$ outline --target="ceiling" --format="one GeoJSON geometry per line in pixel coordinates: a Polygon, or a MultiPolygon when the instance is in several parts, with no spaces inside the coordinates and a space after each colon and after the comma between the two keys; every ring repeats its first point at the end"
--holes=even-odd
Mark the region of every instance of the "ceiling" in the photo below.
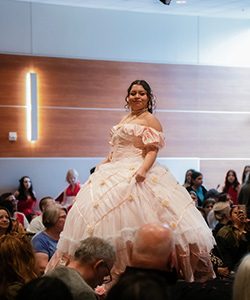
{"type": "Polygon", "coordinates": [[[158,0],[16,0],[21,1],[41,3],[72,6],[79,7],[96,8],[137,12],[184,15],[223,18],[229,18],[250,19],[250,0],[186,0],[186,3],[178,4],[176,0],[171,1],[170,5],[165,5],[158,0]]]}

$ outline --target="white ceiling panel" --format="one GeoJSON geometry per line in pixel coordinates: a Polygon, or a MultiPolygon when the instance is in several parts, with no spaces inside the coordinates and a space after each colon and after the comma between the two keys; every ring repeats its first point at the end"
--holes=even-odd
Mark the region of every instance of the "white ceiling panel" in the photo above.
{"type": "Polygon", "coordinates": [[[250,19],[250,0],[186,0],[186,3],[180,4],[176,4],[177,0],[172,0],[170,5],[165,5],[158,0],[15,0],[17,1],[21,1],[41,3],[72,6],[81,7],[92,8],[107,9],[137,12],[144,12],[148,13],[150,12],[162,14],[174,14],[196,16],[226,18],[250,19]]]}

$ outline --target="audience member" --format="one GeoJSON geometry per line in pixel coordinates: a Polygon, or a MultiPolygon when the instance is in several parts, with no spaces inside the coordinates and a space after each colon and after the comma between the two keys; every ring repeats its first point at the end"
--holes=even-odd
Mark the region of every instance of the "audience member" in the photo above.
{"type": "Polygon", "coordinates": [[[12,231],[12,222],[10,213],[7,208],[0,206],[0,236],[2,236],[8,234],[12,231]]]}
{"type": "Polygon", "coordinates": [[[0,237],[0,299],[3,300],[10,300],[14,299],[17,293],[21,287],[32,279],[37,278],[37,274],[35,268],[35,261],[33,249],[31,244],[28,238],[23,234],[14,233],[6,235],[0,237]]]}
{"type": "Polygon", "coordinates": [[[250,298],[249,277],[250,279],[250,254],[247,254],[242,260],[237,270],[234,282],[233,291],[233,300],[249,300],[250,298]]]}
{"type": "Polygon", "coordinates": [[[225,181],[222,191],[223,193],[227,193],[232,196],[233,200],[233,205],[237,205],[238,203],[238,199],[237,201],[238,195],[238,193],[240,184],[238,180],[236,172],[234,170],[230,169],[226,174],[225,181]]]}
{"type": "Polygon", "coordinates": [[[60,203],[61,205],[69,210],[73,204],[73,200],[74,200],[81,187],[80,182],[78,182],[78,178],[79,176],[78,172],[74,169],[72,169],[68,171],[66,176],[66,180],[69,184],[69,185],[55,200],[55,201],[60,203]]]}
{"type": "Polygon", "coordinates": [[[62,232],[64,225],[67,213],[66,209],[62,207],[55,206],[49,205],[45,210],[43,214],[43,223],[45,227],[45,230],[37,234],[33,237],[31,241],[33,245],[35,252],[35,256],[37,268],[38,268],[41,275],[43,274],[46,267],[50,259],[53,255],[56,250],[56,248],[59,238],[61,232],[62,232]]]}
{"type": "Polygon", "coordinates": [[[22,287],[17,296],[14,300],[73,300],[73,299],[72,295],[67,286],[63,281],[58,278],[45,277],[41,277],[31,281],[22,287]]]}
{"type": "Polygon", "coordinates": [[[19,186],[18,190],[14,193],[15,198],[18,200],[18,210],[26,215],[31,212],[34,212],[34,209],[36,205],[37,201],[35,193],[33,189],[32,183],[30,177],[26,176],[23,176],[19,181],[19,186]]]}
{"type": "Polygon", "coordinates": [[[250,165],[245,165],[245,166],[242,173],[242,177],[241,186],[245,184],[247,179],[247,176],[250,172],[250,165]]]}
{"type": "Polygon", "coordinates": [[[231,208],[230,215],[232,224],[222,227],[218,232],[216,236],[216,241],[220,252],[222,256],[223,264],[231,271],[235,271],[242,257],[249,251],[250,241],[250,234],[248,221],[243,211],[238,208],[240,207],[236,206],[231,208]]]}
{"type": "Polygon", "coordinates": [[[244,184],[240,190],[239,196],[238,199],[239,204],[245,204],[246,206],[247,213],[247,217],[250,218],[250,178],[249,174],[248,174],[246,183],[244,184]]]}
{"type": "Polygon", "coordinates": [[[10,192],[6,193],[5,193],[0,196],[0,204],[2,200],[7,200],[11,202],[13,204],[8,207],[8,208],[11,214],[12,220],[22,225],[24,229],[25,230],[26,230],[29,224],[29,223],[25,215],[17,210],[17,208],[18,200],[16,200],[14,195],[10,192]]]}
{"type": "Polygon", "coordinates": [[[212,210],[215,203],[215,200],[213,198],[209,198],[205,200],[204,201],[202,205],[204,211],[205,217],[206,223],[207,221],[207,217],[208,213],[212,210]]]}
{"type": "Polygon", "coordinates": [[[97,296],[93,289],[99,285],[112,281],[110,270],[111,270],[115,261],[115,251],[113,246],[107,241],[101,238],[95,237],[90,237],[82,241],[81,241],[75,253],[72,261],[66,266],[61,265],[46,273],[44,276],[59,278],[67,285],[71,292],[74,300],[80,300],[84,299],[91,300],[91,299],[96,300],[97,296]]]}
{"type": "Polygon", "coordinates": [[[186,188],[191,186],[191,177],[194,171],[195,173],[195,170],[193,169],[188,169],[185,174],[185,178],[183,186],[186,188]]]}
{"type": "Polygon", "coordinates": [[[218,202],[220,200],[218,199],[220,194],[217,190],[218,189],[211,189],[210,190],[209,189],[205,195],[204,201],[205,200],[211,198],[212,198],[216,201],[214,202],[218,202]]]}
{"type": "Polygon", "coordinates": [[[202,173],[195,171],[191,176],[191,186],[187,187],[188,192],[192,191],[196,192],[198,199],[198,206],[202,206],[202,204],[205,198],[205,194],[207,193],[207,189],[203,186],[203,177],[202,173]]]}
{"type": "Polygon", "coordinates": [[[54,204],[54,200],[53,198],[48,196],[41,199],[39,203],[39,207],[41,212],[41,214],[31,221],[27,229],[27,232],[32,233],[37,233],[43,231],[45,228],[42,221],[43,217],[43,213],[46,207],[47,207],[54,204]]]}
{"type": "Polygon", "coordinates": [[[154,299],[161,300],[170,300],[174,299],[169,286],[166,283],[163,276],[158,276],[158,274],[154,273],[149,274],[144,272],[139,272],[135,274],[128,274],[117,282],[109,291],[107,297],[104,299],[109,300],[118,300],[116,299],[123,300],[150,300],[154,299]]]}
{"type": "Polygon", "coordinates": [[[230,207],[227,202],[219,202],[214,204],[213,211],[214,217],[218,222],[214,229],[213,230],[213,234],[215,238],[219,230],[223,227],[227,225],[230,220],[230,207]]]}
{"type": "Polygon", "coordinates": [[[38,217],[36,213],[30,212],[32,213],[27,214],[26,217],[29,223],[30,224],[32,220],[36,218],[37,217],[38,217]]]}
{"type": "Polygon", "coordinates": [[[194,202],[194,204],[197,208],[198,204],[198,198],[197,194],[193,191],[191,190],[189,193],[191,197],[194,202]]]}

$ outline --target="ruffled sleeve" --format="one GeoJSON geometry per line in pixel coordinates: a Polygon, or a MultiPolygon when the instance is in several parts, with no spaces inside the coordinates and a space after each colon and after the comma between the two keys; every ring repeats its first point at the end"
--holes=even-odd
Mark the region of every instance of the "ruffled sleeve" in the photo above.
{"type": "Polygon", "coordinates": [[[150,127],[145,127],[145,128],[143,131],[142,138],[142,142],[143,142],[145,146],[150,146],[150,145],[154,146],[158,148],[163,148],[164,144],[164,138],[165,140],[163,133],[156,130],[150,127]]]}

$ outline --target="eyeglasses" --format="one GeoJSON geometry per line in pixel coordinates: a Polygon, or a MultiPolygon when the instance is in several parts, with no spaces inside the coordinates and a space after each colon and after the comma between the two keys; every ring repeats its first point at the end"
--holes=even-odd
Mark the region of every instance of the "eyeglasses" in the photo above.
{"type": "Polygon", "coordinates": [[[108,272],[108,275],[103,278],[103,284],[106,284],[112,281],[112,276],[109,268],[106,262],[104,263],[106,268],[107,268],[108,272]]]}

